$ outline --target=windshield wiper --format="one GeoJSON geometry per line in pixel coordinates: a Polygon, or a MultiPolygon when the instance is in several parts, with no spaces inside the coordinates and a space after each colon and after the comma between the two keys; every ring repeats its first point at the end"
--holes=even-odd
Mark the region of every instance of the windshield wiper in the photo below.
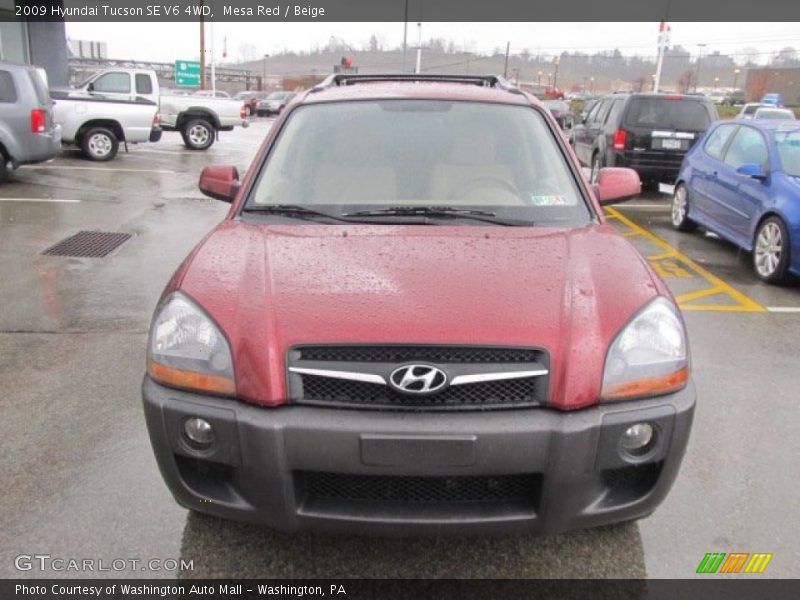
{"type": "Polygon", "coordinates": [[[257,204],[243,207],[243,212],[254,212],[290,216],[312,220],[319,218],[326,218],[339,221],[350,222],[350,219],[344,218],[344,215],[339,216],[309,208],[305,206],[289,204],[257,204]]]}
{"type": "Polygon", "coordinates": [[[511,220],[496,218],[496,212],[470,209],[462,209],[445,206],[397,206],[384,209],[366,210],[343,214],[342,217],[396,217],[413,216],[432,217],[465,218],[487,222],[495,224],[512,226],[517,225],[532,225],[531,221],[511,220]]]}

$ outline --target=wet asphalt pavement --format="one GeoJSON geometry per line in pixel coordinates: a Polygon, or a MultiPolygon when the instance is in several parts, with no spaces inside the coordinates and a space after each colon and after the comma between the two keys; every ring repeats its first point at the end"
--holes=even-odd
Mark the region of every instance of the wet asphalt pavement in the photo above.
{"type": "MultiPolygon", "coordinates": [[[[672,232],[666,198],[653,193],[619,207],[614,221],[644,253],[654,259],[683,306],[689,330],[698,400],[692,438],[679,478],[664,504],[650,517],[639,522],[555,536],[451,539],[389,539],[282,533],[189,513],[175,504],[161,481],[145,430],[139,392],[149,320],[161,290],[183,257],[226,212],[227,205],[202,197],[195,186],[202,166],[216,162],[236,164],[243,173],[270,125],[261,118],[248,129],[225,134],[207,153],[185,151],[177,134],[166,133],[161,143],[135,147],[108,164],[91,163],[68,151],[53,163],[19,170],[0,189],[0,411],[0,474],[0,577],[81,576],[78,572],[16,571],[13,558],[21,554],[46,554],[61,558],[191,559],[193,568],[179,570],[186,577],[692,577],[705,552],[769,552],[775,555],[762,577],[797,577],[800,554],[800,484],[797,480],[800,438],[797,434],[800,381],[800,312],[775,312],[766,308],[800,308],[800,284],[778,289],[756,281],[747,256],[713,236],[672,232]],[[43,256],[42,250],[82,229],[129,232],[136,235],[108,258],[86,259],[43,256]]],[[[95,572],[95,576],[173,576],[172,571],[95,572]]]]}

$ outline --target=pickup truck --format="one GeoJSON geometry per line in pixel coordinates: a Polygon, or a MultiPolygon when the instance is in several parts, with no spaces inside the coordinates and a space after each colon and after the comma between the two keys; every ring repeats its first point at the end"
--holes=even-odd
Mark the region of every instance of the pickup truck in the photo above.
{"type": "Polygon", "coordinates": [[[71,93],[119,101],[139,103],[150,102],[158,108],[161,129],[165,131],[179,131],[187,148],[195,150],[204,150],[210,147],[216,139],[219,131],[229,131],[238,125],[247,127],[246,112],[243,103],[229,99],[195,96],[161,95],[157,77],[155,71],[144,69],[115,68],[99,71],[71,93]]]}
{"type": "Polygon", "coordinates": [[[108,161],[116,156],[121,141],[126,147],[130,143],[155,142],[161,138],[158,109],[158,88],[154,73],[146,71],[131,70],[127,72],[104,72],[96,75],[76,89],[51,89],[54,119],[62,128],[62,142],[79,146],[86,157],[96,161],[108,161]],[[153,90],[157,94],[152,97],[153,90]]]}

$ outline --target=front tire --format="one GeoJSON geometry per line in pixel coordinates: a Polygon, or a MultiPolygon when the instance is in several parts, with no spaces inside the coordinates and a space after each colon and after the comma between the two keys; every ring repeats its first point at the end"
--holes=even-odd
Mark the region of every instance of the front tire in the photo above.
{"type": "Polygon", "coordinates": [[[90,129],[82,135],[80,145],[84,156],[90,160],[103,162],[112,160],[117,154],[119,146],[119,142],[115,134],[109,129],[102,127],[96,127],[90,129]]]}
{"type": "Polygon", "coordinates": [[[691,232],[697,228],[697,224],[688,217],[689,204],[688,199],[688,191],[684,183],[676,185],[672,200],[671,217],[672,225],[676,230],[684,232],[691,232]]]}
{"type": "Polygon", "coordinates": [[[7,173],[7,159],[4,154],[0,150],[0,184],[5,180],[7,173]]]}
{"type": "Polygon", "coordinates": [[[758,278],[770,284],[784,284],[788,279],[788,270],[790,262],[790,242],[787,230],[783,222],[780,218],[773,216],[763,221],[756,231],[753,252],[753,267],[758,278]]]}
{"type": "Polygon", "coordinates": [[[187,148],[194,150],[206,150],[215,142],[215,132],[214,128],[209,122],[204,119],[191,119],[183,126],[182,131],[183,141],[187,148]]]}

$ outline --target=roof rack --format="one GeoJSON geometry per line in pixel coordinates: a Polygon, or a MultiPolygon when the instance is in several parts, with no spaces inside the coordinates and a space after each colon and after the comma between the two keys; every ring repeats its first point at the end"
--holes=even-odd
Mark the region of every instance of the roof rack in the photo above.
{"type": "Polygon", "coordinates": [[[513,93],[522,94],[521,90],[499,75],[460,75],[438,74],[367,74],[363,75],[343,74],[332,74],[311,89],[311,93],[318,92],[333,87],[356,85],[361,83],[384,82],[443,82],[497,88],[513,93]]]}

